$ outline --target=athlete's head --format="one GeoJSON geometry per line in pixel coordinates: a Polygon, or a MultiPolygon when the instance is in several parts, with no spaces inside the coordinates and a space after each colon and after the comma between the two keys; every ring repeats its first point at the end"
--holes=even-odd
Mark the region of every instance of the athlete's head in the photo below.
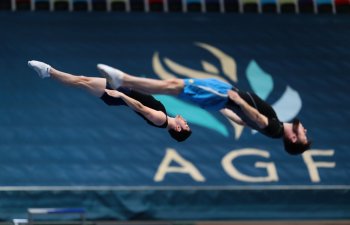
{"type": "Polygon", "coordinates": [[[307,150],[310,149],[311,145],[311,141],[309,141],[306,135],[307,131],[303,126],[299,119],[295,118],[292,123],[291,133],[290,131],[289,134],[284,136],[284,145],[285,149],[288,153],[292,155],[296,155],[301,154],[307,150]]]}
{"type": "Polygon", "coordinates": [[[187,139],[192,133],[192,132],[186,120],[184,119],[179,115],[177,115],[174,119],[174,126],[173,128],[168,130],[168,131],[172,138],[173,138],[179,142],[181,142],[187,139]]]}

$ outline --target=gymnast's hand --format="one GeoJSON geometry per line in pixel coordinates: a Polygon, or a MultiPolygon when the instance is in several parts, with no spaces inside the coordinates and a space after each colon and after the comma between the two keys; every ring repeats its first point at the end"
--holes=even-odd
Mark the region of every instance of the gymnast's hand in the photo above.
{"type": "Polygon", "coordinates": [[[105,91],[108,95],[112,97],[119,98],[121,97],[122,93],[116,90],[113,90],[105,89],[105,91]]]}
{"type": "Polygon", "coordinates": [[[229,99],[236,103],[237,105],[241,105],[245,102],[239,95],[236,91],[230,90],[228,92],[229,99]]]}

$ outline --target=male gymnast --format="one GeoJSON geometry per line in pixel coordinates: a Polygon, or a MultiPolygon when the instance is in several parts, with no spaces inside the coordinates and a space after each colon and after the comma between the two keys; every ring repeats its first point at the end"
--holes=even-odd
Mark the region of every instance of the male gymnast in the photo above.
{"type": "Polygon", "coordinates": [[[98,64],[97,67],[101,74],[105,76],[109,84],[114,88],[124,87],[134,89],[143,93],[152,94],[165,94],[177,96],[178,98],[192,102],[205,109],[212,110],[218,110],[234,122],[243,125],[251,127],[264,135],[271,138],[279,138],[283,139],[285,149],[289,154],[296,155],[301,154],[310,148],[311,144],[306,135],[307,131],[303,126],[299,119],[294,119],[292,123],[282,122],[278,119],[277,114],[271,106],[253,93],[241,91],[237,88],[228,83],[213,78],[199,79],[179,79],[177,78],[165,80],[161,80],[134,76],[123,72],[115,68],[102,64],[98,64]]]}

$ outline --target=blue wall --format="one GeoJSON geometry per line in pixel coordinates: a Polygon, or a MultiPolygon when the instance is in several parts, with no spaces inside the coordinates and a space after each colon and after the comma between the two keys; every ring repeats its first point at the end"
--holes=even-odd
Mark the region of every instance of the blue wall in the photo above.
{"type": "Polygon", "coordinates": [[[350,66],[350,21],[348,16],[228,15],[207,15],[197,14],[173,15],[74,13],[1,13],[0,18],[1,40],[0,67],[0,144],[0,196],[0,219],[4,220],[25,215],[26,207],[86,207],[90,219],[276,219],[342,219],[350,217],[349,174],[348,126],[350,122],[348,90],[350,66]],[[164,73],[156,69],[154,63],[157,59],[163,69],[175,76],[184,78],[194,73],[186,73],[185,68],[223,78],[244,90],[254,91],[274,106],[281,119],[288,121],[296,115],[302,120],[314,142],[312,150],[301,156],[293,157],[284,152],[281,141],[268,139],[245,128],[241,132],[217,112],[206,112],[195,106],[168,96],[156,96],[168,106],[170,114],[182,113],[188,119],[193,131],[192,137],[184,143],[176,143],[162,130],[148,126],[143,120],[126,108],[109,107],[99,100],[79,90],[64,86],[48,79],[42,81],[25,63],[31,59],[42,60],[61,70],[80,75],[97,76],[96,63],[104,63],[117,67],[129,73],[154,78],[161,78],[164,73]],[[176,172],[165,172],[174,166],[176,172]]]}

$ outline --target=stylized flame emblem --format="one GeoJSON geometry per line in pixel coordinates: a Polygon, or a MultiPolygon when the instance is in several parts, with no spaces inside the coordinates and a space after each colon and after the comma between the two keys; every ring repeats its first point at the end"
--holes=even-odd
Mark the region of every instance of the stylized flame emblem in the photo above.
{"type": "MultiPolygon", "coordinates": [[[[238,82],[237,69],[235,60],[230,56],[217,48],[205,43],[196,42],[195,45],[209,52],[218,59],[220,66],[219,68],[212,63],[202,60],[201,63],[203,70],[195,70],[181,65],[166,57],[161,61],[158,51],[154,53],[152,61],[154,72],[162,79],[167,79],[179,77],[194,78],[216,78],[230,83],[237,84],[238,82]]],[[[163,100],[172,104],[172,107],[168,107],[170,110],[174,108],[181,111],[188,121],[192,123],[212,129],[228,137],[228,132],[226,126],[219,121],[210,113],[198,107],[183,102],[172,97],[168,97],[162,96],[163,100]]],[[[253,59],[249,64],[246,71],[246,76],[254,92],[263,99],[267,99],[273,89],[273,80],[271,75],[263,71],[253,59]]],[[[273,104],[273,107],[282,121],[287,121],[295,117],[301,109],[302,103],[299,94],[288,85],[286,90],[282,96],[277,102],[273,104]]],[[[235,139],[238,139],[242,135],[243,127],[234,123],[230,120],[228,120],[233,127],[235,132],[235,139]]]]}

